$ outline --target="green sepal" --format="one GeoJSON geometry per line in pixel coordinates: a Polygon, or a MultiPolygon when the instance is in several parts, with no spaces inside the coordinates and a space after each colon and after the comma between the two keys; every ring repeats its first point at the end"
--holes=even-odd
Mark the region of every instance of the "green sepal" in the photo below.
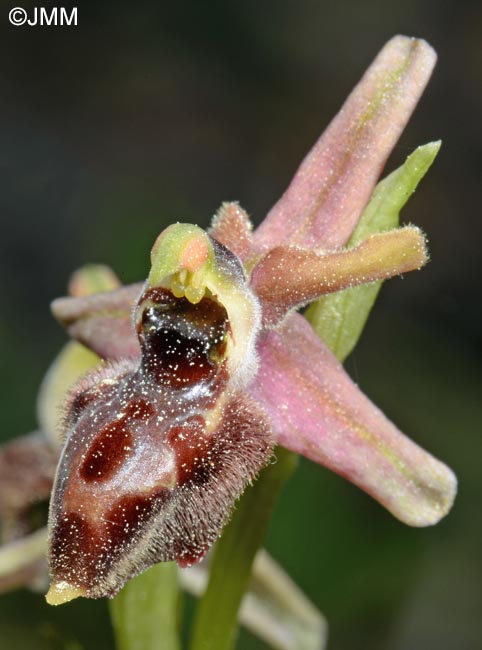
{"type": "MultiPolygon", "coordinates": [[[[389,230],[397,227],[399,223],[399,213],[430,167],[440,148],[442,142],[436,141],[419,147],[407,158],[404,164],[378,183],[347,245],[349,248],[359,245],[368,235],[389,230]]],[[[367,319],[382,285],[382,281],[377,281],[372,283],[348,289],[322,297],[309,307],[305,315],[317,333],[339,359],[344,360],[354,348],[364,328],[367,319]]]]}

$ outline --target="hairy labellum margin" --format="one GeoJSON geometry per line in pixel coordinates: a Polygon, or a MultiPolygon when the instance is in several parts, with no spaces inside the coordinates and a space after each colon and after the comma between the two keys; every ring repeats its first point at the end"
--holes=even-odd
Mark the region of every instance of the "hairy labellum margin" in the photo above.
{"type": "Polygon", "coordinates": [[[181,235],[182,245],[173,268],[161,269],[162,282],[156,286],[150,277],[137,303],[134,318],[141,351],[140,360],[118,362],[86,377],[77,387],[70,400],[66,416],[67,439],[57,473],[50,512],[50,565],[53,581],[46,600],[56,605],[80,595],[90,597],[114,596],[126,581],[157,562],[175,560],[182,567],[199,561],[219,535],[235,501],[271,455],[272,441],[269,423],[262,409],[243,392],[236,374],[256,363],[238,358],[246,338],[237,337],[237,323],[232,320],[233,308],[222,304],[223,283],[234,283],[255,316],[257,309],[237,257],[203,233],[184,233],[178,224],[177,241],[181,235]],[[182,253],[189,247],[191,263],[200,250],[195,268],[187,268],[182,253]],[[211,269],[205,268],[211,257],[211,269]]]}
{"type": "MultiPolygon", "coordinates": [[[[390,152],[426,84],[435,61],[435,52],[424,41],[399,36],[391,40],[378,55],[339,113],[305,159],[289,187],[254,234],[247,214],[236,204],[224,204],[212,222],[212,240],[196,226],[176,224],[161,233],[152,250],[152,267],[144,290],[167,290],[174,299],[185,299],[193,306],[212,299],[226,310],[225,350],[214,345],[209,375],[214,406],[189,405],[200,425],[202,444],[232,436],[230,422],[239,416],[266,452],[257,451],[258,466],[269,456],[271,435],[281,445],[335,471],[368,492],[399,519],[412,526],[433,525],[449,512],[456,493],[457,481],[450,469],[403,435],[356,387],[324,344],[294,310],[327,294],[421,268],[428,259],[423,233],[411,227],[365,236],[387,222],[373,222],[373,210],[384,204],[393,217],[427,169],[427,160],[394,172],[366,208],[371,225],[360,230],[365,234],[346,250],[339,249],[348,241],[390,152]],[[238,255],[251,275],[248,286],[240,262],[224,246],[238,255]],[[259,408],[269,416],[269,428],[259,408]],[[253,397],[248,405],[245,392],[253,397]]],[[[99,395],[88,404],[76,404],[81,414],[69,422],[67,447],[59,468],[50,521],[52,586],[47,599],[54,605],[80,595],[112,594],[128,576],[148,567],[159,533],[135,546],[142,533],[131,535],[131,523],[147,533],[147,523],[156,520],[163,532],[174,510],[181,516],[181,510],[144,490],[150,500],[165,504],[155,513],[145,511],[141,523],[111,520],[130,532],[118,554],[109,536],[93,552],[82,550],[83,564],[72,557],[97,539],[89,528],[84,533],[73,525],[58,533],[68,500],[70,482],[81,481],[76,475],[88,452],[93,450],[92,475],[103,466],[104,446],[96,447],[83,428],[91,417],[122,431],[137,442],[152,424],[160,447],[169,427],[136,407],[127,409],[129,399],[146,397],[158,404],[157,384],[170,376],[158,359],[159,345],[144,341],[140,363],[125,360],[140,357],[140,348],[130,315],[140,284],[92,296],[74,292],[78,297],[56,300],[51,309],[73,337],[106,360],[125,362],[83,382],[85,390],[110,386],[115,393],[106,400],[99,395]],[[114,398],[121,411],[114,417],[114,398]],[[88,563],[95,582],[86,576],[88,563]],[[142,378],[146,385],[130,387],[142,378]]],[[[198,486],[181,487],[182,478],[167,461],[177,457],[168,438],[158,486],[170,497],[185,490],[191,498],[198,486]]],[[[161,410],[172,406],[172,397],[184,395],[181,381],[162,387],[161,410]]],[[[134,460],[120,455],[112,476],[104,480],[106,486],[134,460]]],[[[190,353],[188,367],[206,351],[200,338],[190,353]]],[[[135,325],[142,321],[144,308],[157,310],[153,304],[137,305],[135,325]]],[[[207,380],[198,378],[191,388],[201,392],[207,380]]],[[[138,483],[142,486],[145,469],[141,458],[138,483]]],[[[247,482],[255,470],[253,461],[242,481],[247,482]]],[[[152,313],[153,333],[161,321],[152,313]]],[[[95,505],[96,501],[87,490],[83,495],[95,505]]],[[[224,476],[218,483],[235,485],[224,476]]],[[[215,519],[212,512],[204,512],[203,517],[215,519]]],[[[104,442],[107,446],[112,431],[108,430],[104,442]]],[[[192,508],[183,512],[192,519],[192,508]]],[[[236,449],[225,457],[235,458],[236,449]]]]}

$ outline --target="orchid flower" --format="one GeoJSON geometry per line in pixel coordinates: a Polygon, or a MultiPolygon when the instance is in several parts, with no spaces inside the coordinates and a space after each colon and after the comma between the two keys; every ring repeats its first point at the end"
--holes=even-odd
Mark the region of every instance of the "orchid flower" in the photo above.
{"type": "Polygon", "coordinates": [[[70,390],[63,421],[65,443],[58,466],[51,500],[49,529],[51,585],[46,600],[56,605],[80,596],[95,598],[115,595],[125,582],[156,562],[174,560],[183,568],[201,560],[222,530],[238,497],[271,457],[276,444],[299,453],[345,477],[374,497],[401,521],[414,526],[433,525],[451,509],[457,483],[451,470],[402,434],[354,384],[338,360],[298,309],[324,296],[421,268],[427,261],[425,238],[419,229],[411,225],[353,240],[353,233],[368,204],[388,156],[423,91],[435,62],[434,51],[423,41],[396,36],[383,48],[339,113],[301,165],[289,187],[254,233],[248,216],[237,203],[224,203],[207,233],[195,225],[175,223],[160,234],[151,251],[152,266],[146,282],[89,295],[73,282],[71,296],[54,301],[52,309],[69,334],[91,354],[86,366],[105,360],[70,390]]]}

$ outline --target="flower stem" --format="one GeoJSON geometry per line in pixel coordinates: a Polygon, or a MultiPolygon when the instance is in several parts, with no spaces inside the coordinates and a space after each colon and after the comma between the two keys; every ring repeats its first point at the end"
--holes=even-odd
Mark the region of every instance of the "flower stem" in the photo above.
{"type": "Polygon", "coordinates": [[[194,622],[190,648],[194,650],[228,650],[233,648],[236,639],[238,610],[244,593],[249,583],[254,557],[264,540],[274,506],[281,489],[296,466],[298,456],[281,448],[276,449],[276,462],[266,468],[252,487],[247,490],[240,500],[231,520],[224,530],[222,536],[215,547],[208,586],[205,595],[200,601],[194,622]]]}
{"type": "Polygon", "coordinates": [[[117,650],[179,650],[180,646],[178,625],[179,595],[178,576],[176,564],[172,562],[158,564],[126,584],[119,594],[110,603],[110,612],[115,634],[117,650]]]}

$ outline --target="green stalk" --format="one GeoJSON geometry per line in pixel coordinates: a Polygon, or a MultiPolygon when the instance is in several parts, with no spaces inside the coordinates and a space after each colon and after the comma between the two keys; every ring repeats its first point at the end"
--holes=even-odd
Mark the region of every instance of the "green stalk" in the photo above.
{"type": "Polygon", "coordinates": [[[139,576],[128,582],[121,591],[110,603],[110,612],[114,630],[117,650],[180,650],[178,623],[179,605],[179,593],[177,566],[174,562],[157,564],[139,576]]]}
{"type": "Polygon", "coordinates": [[[205,594],[199,603],[194,623],[190,648],[194,650],[228,650],[234,647],[238,626],[238,611],[251,576],[252,566],[256,553],[263,543],[275,504],[282,488],[296,466],[298,456],[286,450],[278,447],[276,451],[276,462],[265,468],[254,485],[245,492],[241,498],[231,520],[224,530],[222,536],[215,547],[208,586],[205,594]]]}
{"type": "MultiPolygon", "coordinates": [[[[215,547],[207,590],[199,604],[193,627],[190,650],[232,650],[236,641],[238,612],[244,594],[249,584],[254,558],[264,539],[275,503],[282,487],[295,467],[297,455],[278,447],[276,462],[265,469],[256,482],[241,498],[229,524],[215,547]]],[[[176,566],[172,564],[159,564],[127,584],[118,596],[112,601],[111,610],[118,650],[180,650],[177,622],[179,592],[176,566]]],[[[381,285],[377,282],[323,297],[309,308],[305,314],[318,334],[342,362],[356,344],[381,285]]],[[[401,209],[433,161],[441,144],[436,142],[418,148],[401,167],[379,183],[348,245],[355,246],[369,234],[396,227],[401,209]]]]}

